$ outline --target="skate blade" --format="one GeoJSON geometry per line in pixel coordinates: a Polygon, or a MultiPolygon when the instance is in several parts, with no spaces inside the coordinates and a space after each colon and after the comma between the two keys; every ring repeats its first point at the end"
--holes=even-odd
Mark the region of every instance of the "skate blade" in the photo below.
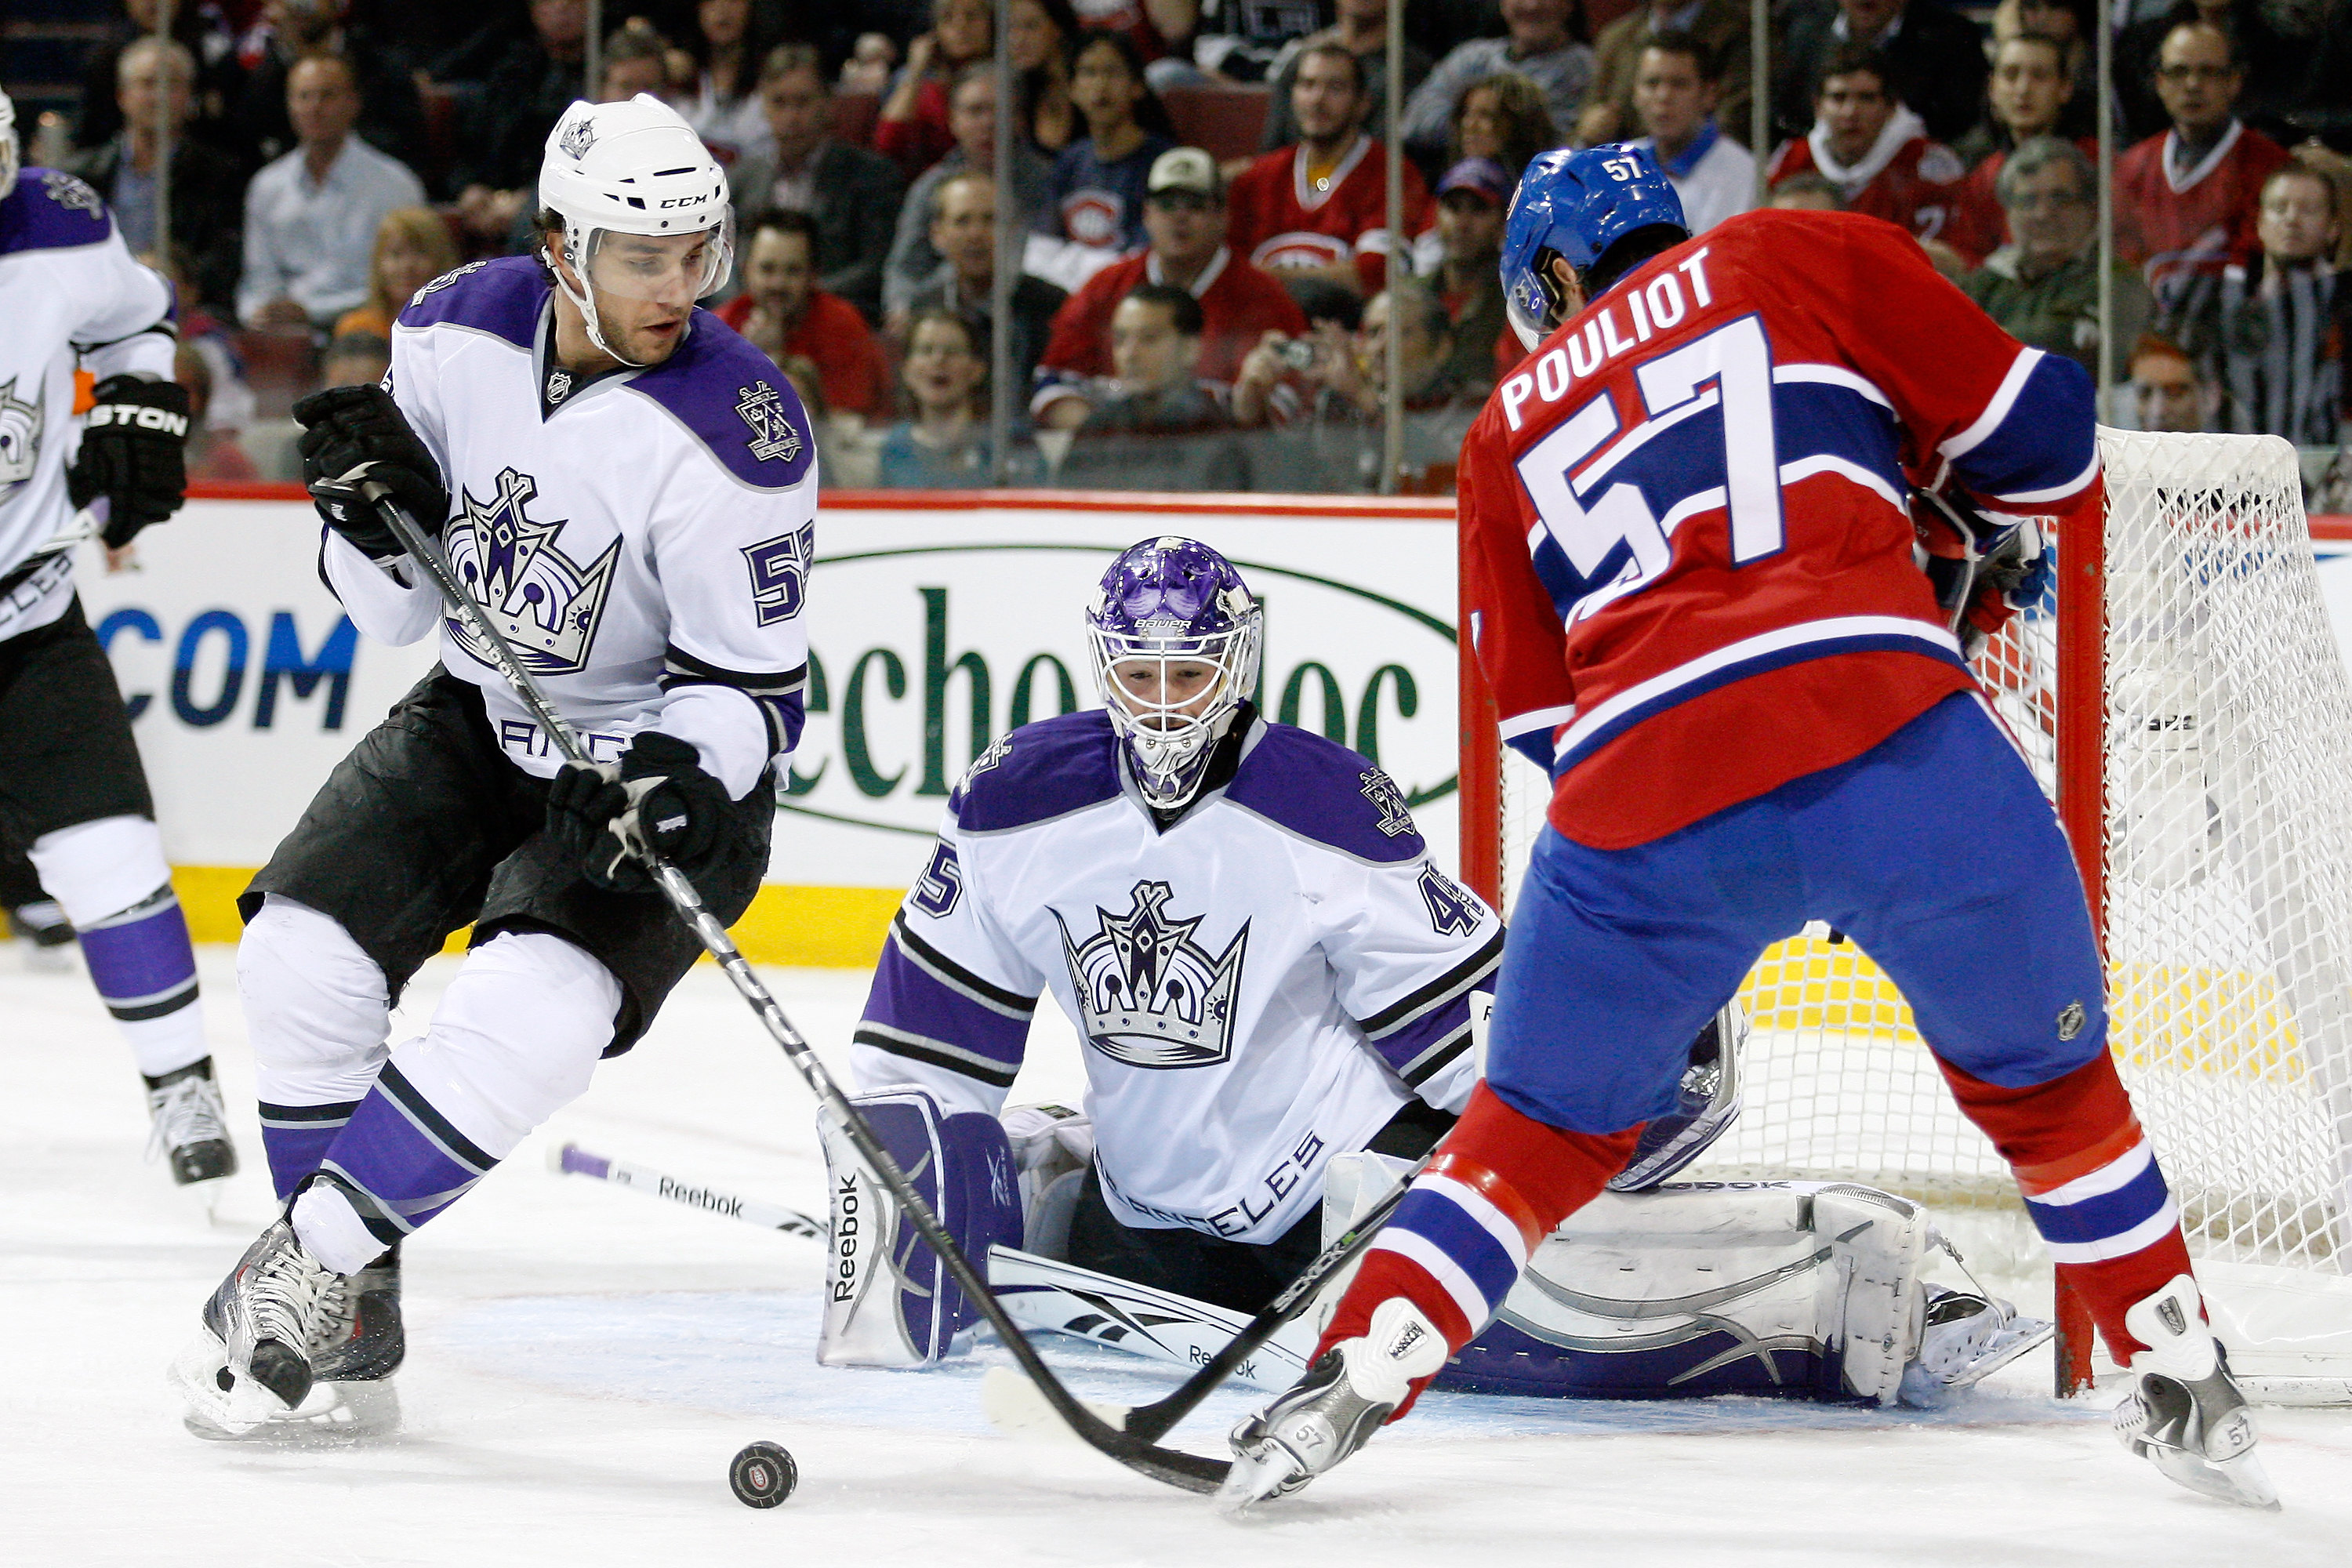
{"type": "Polygon", "coordinates": [[[205,1440],[289,1447],[348,1445],[393,1435],[401,1428],[401,1409],[396,1391],[388,1380],[359,1383],[318,1384],[299,1408],[277,1411],[259,1424],[236,1431],[219,1426],[194,1409],[184,1415],[184,1426],[191,1435],[205,1440]]]}
{"type": "Polygon", "coordinates": [[[2144,1452],[2166,1478],[2192,1491],[2224,1502],[2270,1511],[2282,1511],[2282,1504],[2258,1459],[2251,1452],[2217,1463],[2173,1447],[2146,1445],[2144,1452]]]}
{"type": "MultiPolygon", "coordinates": [[[[984,1374],[982,1392],[982,1413],[999,1431],[1017,1437],[1044,1440],[1082,1441],[1029,1379],[1014,1369],[993,1365],[984,1374]]],[[[1082,1401],[1083,1406],[1114,1430],[1123,1430],[1129,1406],[1082,1401]]]]}
{"type": "Polygon", "coordinates": [[[1211,1501],[1214,1510],[1228,1518],[1238,1518],[1263,1503],[1302,1489],[1310,1479],[1294,1457],[1277,1444],[1267,1442],[1245,1450],[1237,1447],[1226,1478],[1211,1501]]]}
{"type": "Polygon", "coordinates": [[[233,1379],[233,1388],[222,1389],[218,1378],[230,1363],[226,1345],[206,1327],[175,1358],[169,1370],[169,1381],[187,1404],[190,1421],[200,1421],[217,1433],[231,1436],[241,1436],[268,1419],[268,1409],[257,1406],[251,1395],[256,1393],[273,1405],[280,1403],[248,1379],[233,1379]]]}

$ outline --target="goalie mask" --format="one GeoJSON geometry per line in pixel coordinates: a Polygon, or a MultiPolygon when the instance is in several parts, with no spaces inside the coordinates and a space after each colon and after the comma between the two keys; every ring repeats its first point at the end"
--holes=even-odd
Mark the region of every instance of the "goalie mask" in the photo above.
{"type": "Polygon", "coordinates": [[[1216,743],[1227,732],[1240,703],[1255,689],[1263,613],[1231,564],[1212,548],[1190,539],[1165,535],[1130,546],[1105,574],[1088,614],[1088,637],[1098,688],[1144,799],[1156,809],[1173,810],[1188,804],[1197,792],[1216,743]]]}
{"type": "Polygon", "coordinates": [[[583,311],[588,336],[598,349],[626,364],[642,364],[614,348],[598,308],[599,297],[670,302],[688,308],[724,282],[733,268],[732,218],[726,177],[695,132],[675,110],[647,93],[625,102],[593,105],[576,101],[563,113],[548,138],[539,182],[540,206],[562,219],[561,253],[570,276],[541,250],[561,290],[583,311]]]}

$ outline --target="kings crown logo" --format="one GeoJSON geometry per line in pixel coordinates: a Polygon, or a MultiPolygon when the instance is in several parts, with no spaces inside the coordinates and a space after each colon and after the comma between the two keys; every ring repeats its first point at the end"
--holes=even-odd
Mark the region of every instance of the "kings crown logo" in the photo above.
{"type": "Polygon", "coordinates": [[[1237,993],[1248,934],[1246,921],[1220,957],[1191,940],[1204,917],[1177,918],[1166,912],[1172,890],[1166,882],[1145,880],[1135,884],[1129,912],[1117,915],[1097,908],[1098,931],[1080,944],[1056,913],[1083,1030],[1095,1047],[1114,1059],[1136,1067],[1160,1070],[1214,1066],[1230,1058],[1237,993]]]}
{"type": "Polygon", "coordinates": [[[17,382],[14,378],[0,386],[0,486],[13,485],[30,479],[36,468],[44,421],[38,386],[34,387],[35,401],[26,402],[15,396],[17,382]]]}
{"type": "Polygon", "coordinates": [[[593,145],[595,139],[594,128],[591,121],[583,117],[574,122],[564,131],[558,142],[560,151],[575,162],[583,160],[593,145]]]}
{"type": "Polygon", "coordinates": [[[763,461],[779,458],[790,463],[800,453],[803,439],[786,416],[778,390],[763,380],[753,386],[739,387],[740,401],[735,409],[753,433],[748,446],[756,459],[763,461]]]}
{"type": "MultiPolygon", "coordinates": [[[[555,545],[565,521],[541,522],[526,516],[524,504],[536,496],[536,479],[508,468],[496,476],[496,494],[487,502],[461,489],[462,513],[449,523],[444,542],[452,566],[481,605],[490,624],[509,642],[526,668],[539,676],[571,674],[583,669],[610,588],[620,548],[617,537],[590,563],[581,566],[555,545]]],[[[446,622],[459,646],[488,665],[492,656],[458,620],[446,622]]]]}

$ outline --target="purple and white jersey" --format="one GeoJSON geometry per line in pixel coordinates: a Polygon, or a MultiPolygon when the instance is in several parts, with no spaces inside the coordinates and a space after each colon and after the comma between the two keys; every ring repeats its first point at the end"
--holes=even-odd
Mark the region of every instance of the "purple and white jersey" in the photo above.
{"type": "MultiPolygon", "coordinates": [[[[768,359],[708,311],[694,311],[686,338],[664,363],[577,382],[551,360],[551,285],[534,258],[510,258],[463,267],[420,289],[394,325],[390,385],[396,401],[442,468],[452,507],[442,538],[454,568],[599,761],[614,761],[635,733],[654,728],[696,745],[703,766],[739,799],[799,738],[807,655],[801,613],[814,546],[817,459],[799,398],[768,359]]],[[[482,688],[488,721],[503,755],[530,774],[551,777],[562,759],[488,659],[404,562],[379,564],[331,531],[324,531],[322,572],[362,633],[397,646],[439,632],[445,667],[482,688]]]]}
{"type": "MultiPolygon", "coordinates": [[[[171,289],[162,277],[133,260],[99,194],[75,176],[50,169],[25,168],[0,195],[0,578],[13,573],[68,527],[72,516],[65,473],[79,448],[80,426],[73,413],[76,368],[87,368],[99,381],[124,372],[171,379],[175,340],[171,289]]],[[[58,550],[0,598],[0,640],[48,625],[63,615],[71,599],[72,550],[58,550]]]]}
{"type": "Polygon", "coordinates": [[[1330,1157],[1360,1149],[1412,1096],[1459,1111],[1473,1087],[1469,994],[1491,987],[1504,942],[1497,916],[1433,864],[1395,784],[1364,757],[1301,729],[1252,719],[1235,769],[1163,833],[1141,800],[1107,714],[1098,709],[1024,726],[991,747],[955,789],[929,863],[892,923],[852,1055],[859,1085],[919,1084],[948,1110],[999,1110],[1022,1063],[1034,1008],[1048,990],[1081,1035],[1102,1185],[1114,1215],[1134,1228],[1181,1228],[1249,1243],[1271,1242],[1314,1209],[1330,1157]]]}

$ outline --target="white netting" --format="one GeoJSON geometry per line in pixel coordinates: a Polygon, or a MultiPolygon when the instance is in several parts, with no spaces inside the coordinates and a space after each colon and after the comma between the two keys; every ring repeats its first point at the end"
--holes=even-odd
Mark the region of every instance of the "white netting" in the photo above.
{"type": "MultiPolygon", "coordinates": [[[[2352,1274],[2352,693],[2322,602],[2293,448],[2273,437],[2101,434],[2107,479],[2105,891],[2113,1043],[2126,1082],[2158,1149],[2200,1262],[2284,1268],[2305,1277],[2352,1274]]],[[[1694,1174],[1837,1176],[1906,1193],[1941,1207],[2019,1207],[2008,1168],[1956,1109],[1896,990],[1854,946],[1820,929],[1767,952],[1742,988],[1756,1027],[1745,1062],[1747,1110],[1694,1174]]],[[[2053,793],[2059,692],[2055,599],[2006,628],[1979,661],[1983,682],[2053,793]]],[[[1501,788],[1505,889],[1516,888],[1549,791],[1539,770],[1507,753],[1501,788]]],[[[2320,1329],[2352,1341],[2352,1309],[2332,1295],[2320,1329]]]]}

